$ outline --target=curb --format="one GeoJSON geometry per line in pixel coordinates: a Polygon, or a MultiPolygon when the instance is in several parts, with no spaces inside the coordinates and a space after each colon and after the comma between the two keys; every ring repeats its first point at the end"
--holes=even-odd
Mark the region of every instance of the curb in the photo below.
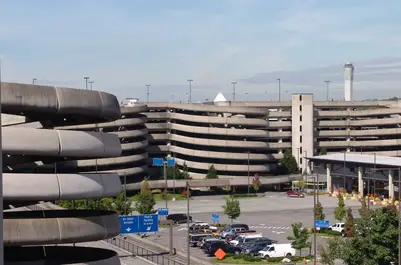
{"type": "MultiPolygon", "coordinates": [[[[158,247],[168,252],[169,251],[169,247],[167,247],[158,243],[145,238],[135,237],[136,238],[149,244],[153,244],[153,245],[158,247]]],[[[215,265],[215,264],[197,257],[191,256],[191,260],[203,265],[215,265]]],[[[180,256],[185,257],[187,256],[187,254],[181,251],[175,249],[175,253],[180,256]]]]}

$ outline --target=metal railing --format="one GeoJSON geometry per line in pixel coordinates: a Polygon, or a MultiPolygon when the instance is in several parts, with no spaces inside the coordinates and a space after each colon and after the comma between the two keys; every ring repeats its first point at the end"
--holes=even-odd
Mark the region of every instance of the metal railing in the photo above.
{"type": "Polygon", "coordinates": [[[137,245],[133,243],[118,237],[114,237],[114,238],[103,240],[106,242],[131,253],[134,255],[142,258],[159,265],[185,265],[184,263],[174,260],[165,256],[165,255],[169,253],[157,253],[153,251],[143,247],[137,245]]]}

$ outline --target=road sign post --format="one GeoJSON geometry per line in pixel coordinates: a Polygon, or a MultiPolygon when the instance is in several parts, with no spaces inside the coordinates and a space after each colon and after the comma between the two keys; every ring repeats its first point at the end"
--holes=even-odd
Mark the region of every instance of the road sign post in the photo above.
{"type": "Polygon", "coordinates": [[[215,223],[219,223],[219,214],[215,213],[214,212],[211,216],[212,221],[215,223]]]}

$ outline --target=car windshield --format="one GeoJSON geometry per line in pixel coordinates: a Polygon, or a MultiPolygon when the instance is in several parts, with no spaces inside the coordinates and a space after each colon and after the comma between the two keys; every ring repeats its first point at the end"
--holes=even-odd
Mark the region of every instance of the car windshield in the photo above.
{"type": "Polygon", "coordinates": [[[272,246],[267,246],[262,250],[265,251],[269,251],[269,250],[271,247],[272,246]]]}
{"type": "Polygon", "coordinates": [[[243,236],[237,236],[235,239],[235,240],[240,241],[243,239],[243,236]]]}

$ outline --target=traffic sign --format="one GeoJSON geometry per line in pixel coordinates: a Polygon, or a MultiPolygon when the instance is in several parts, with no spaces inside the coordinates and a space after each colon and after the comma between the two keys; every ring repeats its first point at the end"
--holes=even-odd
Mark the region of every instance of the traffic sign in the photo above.
{"type": "Polygon", "coordinates": [[[163,162],[163,158],[153,158],[153,166],[163,166],[164,160],[163,162]]]}
{"type": "Polygon", "coordinates": [[[158,215],[161,216],[167,216],[168,214],[168,208],[158,208],[158,215]]]}
{"type": "Polygon", "coordinates": [[[316,228],[329,228],[329,221],[327,220],[316,220],[315,223],[316,228]]]}
{"type": "Polygon", "coordinates": [[[143,233],[152,232],[157,232],[158,230],[158,215],[156,214],[150,214],[148,215],[140,215],[139,218],[139,226],[138,230],[143,233]]]}
{"type": "Polygon", "coordinates": [[[211,217],[212,219],[212,221],[214,221],[218,222],[219,220],[219,214],[213,213],[211,217]]]}
{"type": "Polygon", "coordinates": [[[176,166],[175,165],[175,159],[173,158],[167,158],[167,166],[172,167],[176,166]]]}
{"type": "Polygon", "coordinates": [[[120,234],[133,233],[139,233],[138,229],[139,225],[138,226],[139,220],[138,216],[120,216],[120,234]]]}

